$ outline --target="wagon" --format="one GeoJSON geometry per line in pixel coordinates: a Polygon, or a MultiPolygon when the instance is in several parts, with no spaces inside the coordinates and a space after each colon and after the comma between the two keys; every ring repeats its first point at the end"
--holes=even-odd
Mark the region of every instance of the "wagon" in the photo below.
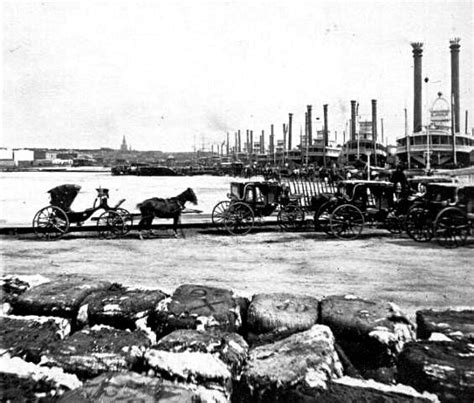
{"type": "Polygon", "coordinates": [[[393,183],[382,181],[354,180],[340,181],[336,193],[316,211],[314,218],[316,228],[327,233],[342,239],[354,239],[358,237],[365,226],[374,226],[384,228],[393,233],[400,233],[403,226],[402,218],[406,200],[398,196],[394,189],[393,183]]]}
{"type": "Polygon", "coordinates": [[[286,187],[277,182],[232,182],[228,196],[229,200],[225,200],[216,204],[212,212],[212,222],[217,227],[223,228],[231,234],[238,235],[243,235],[249,233],[255,225],[255,219],[260,220],[273,214],[278,210],[277,221],[281,228],[285,230],[300,228],[304,222],[304,213],[298,203],[297,198],[291,197],[286,187]]]}
{"type": "Polygon", "coordinates": [[[434,223],[439,212],[449,205],[456,202],[458,189],[461,185],[454,183],[428,183],[424,185],[426,189],[425,193],[413,203],[407,214],[406,223],[407,234],[414,240],[418,242],[428,242],[434,237],[434,223]]]}
{"type": "Polygon", "coordinates": [[[97,212],[102,211],[99,216],[94,217],[97,221],[97,229],[99,237],[108,238],[112,238],[124,235],[129,231],[132,225],[132,217],[128,211],[119,206],[126,200],[120,200],[114,207],[108,206],[109,190],[102,188],[97,188],[97,194],[92,207],[85,210],[77,212],[72,210],[71,206],[81,188],[79,185],[69,184],[65,184],[56,187],[48,191],[50,195],[50,204],[37,212],[33,219],[33,228],[36,235],[40,238],[46,240],[55,240],[61,238],[69,231],[71,224],[75,224],[80,226],[97,212]]]}

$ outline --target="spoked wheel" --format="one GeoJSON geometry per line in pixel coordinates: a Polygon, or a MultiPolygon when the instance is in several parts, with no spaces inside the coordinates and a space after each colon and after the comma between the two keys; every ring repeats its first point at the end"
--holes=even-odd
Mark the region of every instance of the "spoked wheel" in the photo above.
{"type": "Polygon", "coordinates": [[[124,218],[117,211],[109,210],[100,215],[97,222],[98,232],[99,238],[111,239],[119,237],[125,235],[125,225],[124,218]]]}
{"type": "Polygon", "coordinates": [[[333,235],[341,239],[356,239],[360,234],[364,226],[364,218],[361,212],[357,207],[347,204],[335,208],[330,217],[330,227],[333,235]]]}
{"type": "Polygon", "coordinates": [[[226,229],[230,234],[235,235],[244,235],[250,232],[254,225],[254,214],[250,206],[245,203],[239,202],[230,204],[228,209],[228,213],[224,216],[224,224],[226,229]]]}
{"type": "Polygon", "coordinates": [[[224,225],[225,218],[228,213],[230,204],[230,201],[226,200],[227,201],[222,201],[217,204],[217,206],[216,204],[212,211],[212,223],[217,227],[223,227],[224,225]]]}
{"type": "Polygon", "coordinates": [[[56,240],[62,237],[69,230],[69,220],[65,211],[58,207],[54,206],[48,206],[38,211],[33,220],[33,228],[36,235],[40,238],[46,240],[56,240]]]}
{"type": "Polygon", "coordinates": [[[435,221],[434,228],[434,236],[440,245],[447,248],[456,248],[465,244],[470,231],[468,219],[465,213],[456,207],[449,207],[442,210],[438,215],[435,221]]]}
{"type": "Polygon", "coordinates": [[[433,236],[433,231],[431,219],[429,219],[429,211],[422,207],[413,207],[408,211],[406,221],[406,229],[408,234],[411,238],[417,242],[427,242],[431,240],[433,236]]]}
{"type": "Polygon", "coordinates": [[[304,224],[305,218],[304,212],[299,205],[294,205],[290,204],[281,208],[278,214],[277,219],[279,225],[281,229],[285,231],[298,230],[302,228],[304,224]]]}
{"type": "Polygon", "coordinates": [[[120,214],[123,220],[124,224],[124,235],[128,233],[129,233],[132,228],[133,224],[133,217],[128,210],[119,207],[114,210],[115,211],[120,214]]]}
{"type": "Polygon", "coordinates": [[[333,203],[326,202],[317,211],[314,217],[315,231],[322,231],[329,235],[331,234],[330,222],[330,218],[331,212],[334,208],[333,203]]]}

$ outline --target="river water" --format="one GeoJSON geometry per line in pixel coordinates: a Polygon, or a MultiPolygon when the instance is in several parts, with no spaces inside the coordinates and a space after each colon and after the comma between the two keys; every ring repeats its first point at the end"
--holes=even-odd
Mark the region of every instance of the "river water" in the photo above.
{"type": "MultiPolygon", "coordinates": [[[[0,195],[0,226],[30,225],[36,212],[43,207],[49,205],[49,195],[47,191],[56,186],[64,184],[76,184],[81,186],[81,191],[77,196],[72,206],[72,210],[81,211],[92,206],[96,195],[96,187],[108,188],[110,196],[109,205],[115,205],[120,199],[126,199],[122,206],[131,212],[139,213],[135,205],[150,197],[161,197],[165,198],[175,196],[191,186],[198,198],[198,205],[187,204],[187,208],[195,208],[205,213],[211,213],[214,206],[221,200],[226,200],[231,181],[245,181],[245,179],[225,176],[187,176],[165,177],[130,176],[114,176],[107,172],[0,172],[0,178],[2,191],[0,195]]],[[[260,180],[256,176],[253,180],[260,180]]]]}

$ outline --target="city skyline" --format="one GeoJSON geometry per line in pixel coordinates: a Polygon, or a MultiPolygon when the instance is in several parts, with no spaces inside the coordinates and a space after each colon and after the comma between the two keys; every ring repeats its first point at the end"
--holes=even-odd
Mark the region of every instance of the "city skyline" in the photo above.
{"type": "Polygon", "coordinates": [[[450,97],[450,64],[449,39],[461,37],[460,67],[462,132],[465,109],[473,113],[473,44],[472,35],[473,7],[471,1],[406,2],[402,1],[270,2],[255,3],[246,1],[158,2],[7,2],[3,2],[3,101],[1,147],[85,148],[119,148],[123,135],[135,150],[190,151],[204,143],[221,144],[229,131],[232,145],[234,131],[251,129],[259,136],[263,129],[267,138],[273,123],[277,139],[282,137],[282,124],[287,122],[289,112],[293,113],[293,132],[298,138],[307,105],[313,105],[314,132],[322,127],[323,104],[329,104],[329,130],[338,132],[339,144],[350,115],[350,99],[358,100],[361,118],[370,120],[371,99],[378,99],[378,117],[384,119],[384,133],[391,144],[405,132],[404,107],[408,109],[408,130],[413,129],[413,64],[411,42],[423,42],[423,76],[431,79],[423,89],[423,119],[439,91],[450,97]]]}

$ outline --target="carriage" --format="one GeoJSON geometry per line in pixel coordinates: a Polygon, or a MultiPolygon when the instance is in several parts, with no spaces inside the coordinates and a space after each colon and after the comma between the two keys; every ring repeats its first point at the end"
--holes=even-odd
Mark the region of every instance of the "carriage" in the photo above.
{"type": "Polygon", "coordinates": [[[337,192],[318,208],[314,215],[315,228],[342,239],[355,239],[361,234],[364,227],[368,226],[385,228],[393,233],[401,233],[403,226],[403,216],[407,209],[407,200],[404,195],[397,193],[393,183],[385,181],[353,180],[347,180],[339,183],[337,192]]]}
{"type": "Polygon", "coordinates": [[[276,182],[265,181],[263,182],[232,182],[230,186],[229,200],[222,201],[216,204],[212,212],[212,221],[215,226],[219,228],[223,228],[229,233],[235,235],[243,235],[249,233],[255,225],[255,219],[260,220],[273,214],[278,211],[277,218],[277,222],[283,230],[297,229],[302,227],[305,219],[304,212],[298,202],[298,198],[290,195],[289,188],[276,182]]]}
{"type": "Polygon", "coordinates": [[[68,232],[72,223],[80,226],[97,212],[103,211],[97,218],[97,229],[99,237],[108,238],[113,238],[125,235],[131,229],[132,223],[132,217],[128,211],[120,206],[125,200],[120,200],[114,207],[108,206],[109,190],[102,188],[97,188],[97,194],[92,207],[85,210],[77,212],[72,210],[71,206],[81,188],[79,185],[69,184],[65,184],[56,187],[48,191],[50,195],[50,205],[39,210],[34,217],[33,222],[33,228],[35,233],[39,238],[47,240],[55,240],[60,238],[68,232]]]}
{"type": "Polygon", "coordinates": [[[441,245],[448,247],[456,247],[464,244],[470,231],[473,217],[474,189],[474,185],[463,185],[455,183],[428,183],[426,186],[426,192],[409,210],[407,216],[407,232],[411,238],[418,242],[429,242],[434,236],[441,245]]]}

